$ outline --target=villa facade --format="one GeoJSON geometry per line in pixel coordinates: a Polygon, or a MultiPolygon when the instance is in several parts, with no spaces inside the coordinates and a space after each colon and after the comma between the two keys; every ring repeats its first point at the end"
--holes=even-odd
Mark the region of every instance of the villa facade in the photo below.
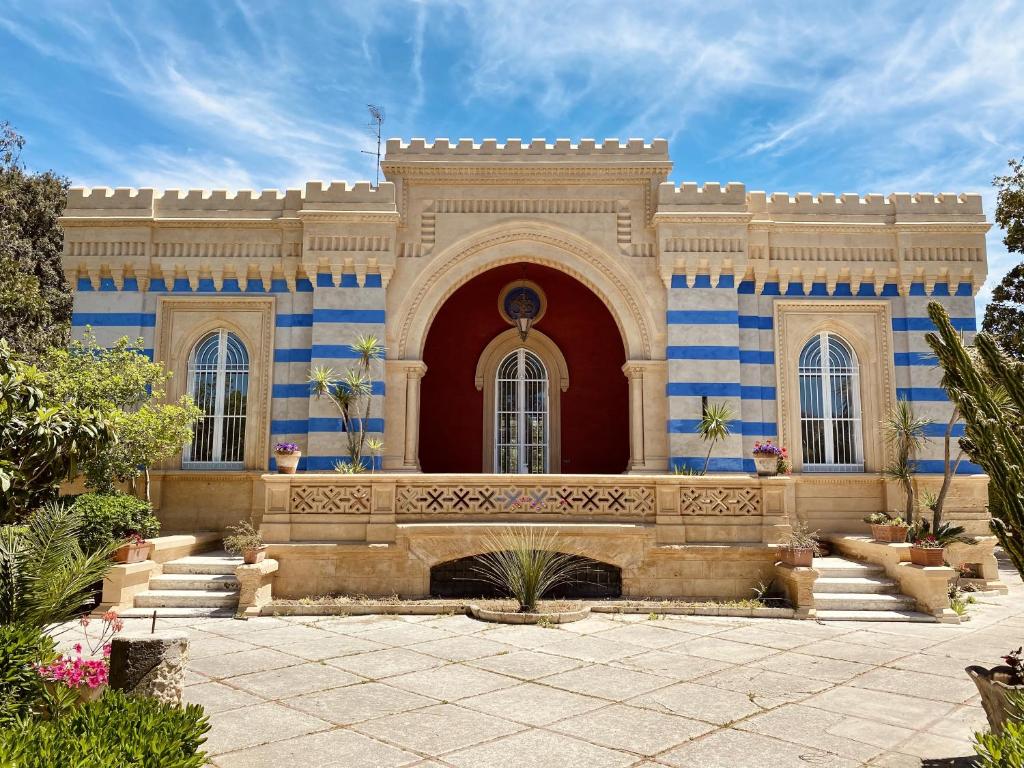
{"type": "MultiPolygon", "coordinates": [[[[857,531],[866,512],[902,508],[900,490],[881,475],[890,455],[880,422],[899,398],[933,422],[919,465],[922,486],[937,484],[943,469],[942,438],[951,410],[925,340],[928,301],[939,300],[968,337],[975,331],[974,296],[986,278],[985,217],[977,194],[809,195],[747,191],[740,182],[673,185],[666,141],[427,141],[388,141],[380,185],[309,182],[302,190],[250,192],[71,189],[64,218],[66,270],[75,288],[74,330],[90,326],[102,344],[140,335],[149,353],[174,371],[169,395],[194,394],[208,415],[181,457],[154,472],[154,500],[166,530],[217,529],[255,513],[281,565],[281,593],[339,591],[425,593],[430,567],[480,551],[475,524],[526,520],[562,525],[575,550],[622,568],[624,592],[635,594],[742,594],[772,560],[771,543],[797,516],[823,531],[857,531]],[[378,337],[387,349],[376,373],[368,429],[384,442],[370,476],[333,473],[348,456],[334,405],[310,396],[309,371],[319,365],[343,371],[354,363],[349,345],[365,334],[378,337]],[[706,478],[673,475],[673,467],[703,468],[708,448],[696,431],[704,409],[722,401],[736,414],[730,436],[714,445],[706,478]],[[752,444],[769,438],[788,448],[794,467],[791,477],[754,477],[752,444]],[[296,476],[274,475],[274,443],[297,443],[303,454],[296,476]]],[[[952,516],[984,530],[986,478],[964,461],[949,506],[952,516]]]]}

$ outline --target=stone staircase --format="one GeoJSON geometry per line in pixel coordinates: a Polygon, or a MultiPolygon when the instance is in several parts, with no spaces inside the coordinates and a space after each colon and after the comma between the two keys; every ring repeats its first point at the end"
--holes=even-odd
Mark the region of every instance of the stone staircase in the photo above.
{"type": "Polygon", "coordinates": [[[826,621],[852,620],[857,621],[918,622],[936,622],[935,617],[916,611],[916,601],[912,598],[899,593],[897,584],[887,577],[882,566],[834,556],[815,558],[813,567],[820,573],[814,585],[814,596],[817,618],[826,621]]]}
{"type": "Polygon", "coordinates": [[[121,617],[151,617],[155,611],[158,617],[177,618],[204,616],[233,616],[237,609],[239,597],[239,584],[234,574],[236,567],[242,563],[242,557],[229,556],[225,551],[216,551],[184,557],[164,563],[162,574],[151,577],[148,589],[135,595],[133,608],[121,611],[121,617]]]}

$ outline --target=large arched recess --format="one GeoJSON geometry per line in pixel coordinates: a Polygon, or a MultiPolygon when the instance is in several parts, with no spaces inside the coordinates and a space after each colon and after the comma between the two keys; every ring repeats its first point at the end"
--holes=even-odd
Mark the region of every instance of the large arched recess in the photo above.
{"type": "Polygon", "coordinates": [[[622,473],[629,463],[629,411],[627,381],[621,369],[627,356],[618,324],[600,298],[579,281],[561,271],[540,264],[505,264],[481,273],[455,290],[436,313],[425,340],[423,358],[428,370],[421,383],[420,404],[419,458],[423,472],[480,472],[483,465],[483,393],[475,387],[475,372],[480,355],[491,340],[511,327],[498,312],[498,297],[504,285],[524,277],[542,286],[547,299],[547,311],[536,327],[554,341],[565,358],[571,384],[561,396],[561,472],[575,474],[622,473]]]}

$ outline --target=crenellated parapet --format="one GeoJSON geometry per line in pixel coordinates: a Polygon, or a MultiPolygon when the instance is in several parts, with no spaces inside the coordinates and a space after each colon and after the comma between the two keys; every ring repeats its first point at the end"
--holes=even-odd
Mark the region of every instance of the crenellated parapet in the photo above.
{"type": "Polygon", "coordinates": [[[549,143],[545,139],[537,138],[527,141],[513,137],[500,144],[496,139],[485,139],[479,142],[466,138],[453,142],[446,138],[438,138],[431,142],[421,138],[414,138],[407,143],[399,139],[388,139],[386,146],[385,163],[419,161],[520,163],[525,162],[556,162],[589,164],[628,161],[632,160],[669,162],[667,140],[655,139],[648,143],[641,139],[633,138],[626,141],[610,138],[600,142],[590,138],[581,139],[575,143],[565,138],[549,143]]]}

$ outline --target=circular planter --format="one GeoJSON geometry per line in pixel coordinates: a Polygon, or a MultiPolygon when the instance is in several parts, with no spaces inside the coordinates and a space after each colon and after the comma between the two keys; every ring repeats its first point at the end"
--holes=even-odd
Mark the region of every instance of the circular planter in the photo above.
{"type": "Polygon", "coordinates": [[[769,455],[754,454],[754,459],[757,475],[764,477],[777,475],[778,461],[778,456],[773,454],[769,455]]]}
{"type": "Polygon", "coordinates": [[[301,450],[297,450],[291,453],[275,453],[277,469],[278,474],[295,474],[299,460],[302,454],[301,450]]]}
{"type": "Polygon", "coordinates": [[[263,561],[266,555],[267,545],[256,548],[251,548],[243,550],[243,560],[245,564],[256,564],[263,561]]]}
{"type": "Polygon", "coordinates": [[[915,546],[910,547],[911,561],[913,565],[932,567],[942,566],[944,563],[944,550],[941,548],[926,548],[915,546]]]}
{"type": "Polygon", "coordinates": [[[975,682],[981,696],[981,701],[991,729],[995,733],[1001,733],[1006,722],[1015,719],[1015,709],[1008,699],[1011,693],[1024,694],[1024,685],[1018,682],[1011,667],[1007,666],[999,666],[989,669],[975,665],[966,668],[967,675],[975,682]]]}
{"type": "Polygon", "coordinates": [[[778,550],[779,557],[782,563],[795,567],[811,567],[813,563],[814,550],[810,548],[803,548],[797,549],[780,547],[778,550]]]}
{"type": "Polygon", "coordinates": [[[556,612],[544,612],[532,613],[503,611],[487,609],[480,606],[472,604],[468,606],[470,615],[478,620],[497,623],[527,625],[543,623],[554,624],[570,623],[584,619],[590,614],[590,606],[584,606],[576,610],[556,612]]]}
{"type": "Polygon", "coordinates": [[[122,564],[138,563],[147,560],[152,547],[152,543],[147,541],[141,544],[129,543],[121,546],[114,552],[113,557],[116,562],[122,564]]]}
{"type": "Polygon", "coordinates": [[[907,535],[908,527],[895,525],[877,524],[871,524],[872,538],[876,541],[884,543],[905,543],[907,535]]]}

